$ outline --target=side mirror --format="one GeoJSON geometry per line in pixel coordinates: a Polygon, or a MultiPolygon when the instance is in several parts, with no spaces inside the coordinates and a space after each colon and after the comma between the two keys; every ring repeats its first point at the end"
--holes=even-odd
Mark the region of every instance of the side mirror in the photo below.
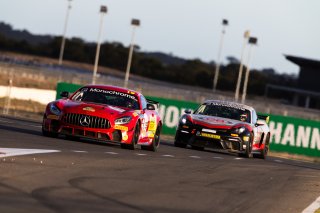
{"type": "Polygon", "coordinates": [[[192,113],[191,109],[186,109],[184,112],[187,114],[191,114],[192,113]]]}
{"type": "Polygon", "coordinates": [[[155,106],[152,104],[147,104],[147,109],[150,110],[155,110],[155,106]]]}
{"type": "Polygon", "coordinates": [[[69,97],[69,92],[65,91],[64,91],[60,93],[60,97],[67,98],[69,97]]]}
{"type": "Polygon", "coordinates": [[[256,123],[256,126],[262,126],[266,124],[266,121],[259,119],[258,119],[256,123]]]}

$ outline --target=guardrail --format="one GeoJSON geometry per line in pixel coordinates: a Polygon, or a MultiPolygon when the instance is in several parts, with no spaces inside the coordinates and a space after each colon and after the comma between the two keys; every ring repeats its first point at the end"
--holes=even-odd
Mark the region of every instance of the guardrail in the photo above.
{"type": "MultiPolygon", "coordinates": [[[[316,121],[302,119],[277,115],[270,115],[270,123],[269,123],[271,135],[270,150],[278,152],[284,152],[294,154],[303,155],[311,157],[320,157],[320,122],[316,121]]],[[[174,135],[180,117],[184,112],[185,109],[195,109],[199,105],[198,103],[161,98],[148,96],[147,98],[160,102],[160,106],[158,110],[164,125],[161,134],[174,135]]],[[[64,83],[58,83],[57,88],[57,99],[61,91],[66,91],[73,92],[82,86],[79,85],[64,83]]]]}

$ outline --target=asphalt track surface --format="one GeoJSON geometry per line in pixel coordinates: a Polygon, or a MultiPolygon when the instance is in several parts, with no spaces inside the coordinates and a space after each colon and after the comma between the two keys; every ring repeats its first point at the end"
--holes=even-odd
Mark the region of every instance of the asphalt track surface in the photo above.
{"type": "Polygon", "coordinates": [[[270,157],[266,160],[238,158],[236,155],[217,151],[201,151],[173,147],[172,141],[161,140],[162,144],[157,152],[144,151],[139,149],[134,150],[122,150],[118,144],[105,144],[88,141],[74,141],[68,140],[63,137],[55,138],[48,138],[41,135],[41,123],[6,117],[0,117],[0,195],[0,212],[131,212],[283,212],[301,212],[320,196],[320,165],[316,164],[270,157]],[[20,150],[20,154],[16,149],[23,149],[50,153],[26,154],[20,150]],[[9,156],[12,149],[13,155],[9,156]]]}

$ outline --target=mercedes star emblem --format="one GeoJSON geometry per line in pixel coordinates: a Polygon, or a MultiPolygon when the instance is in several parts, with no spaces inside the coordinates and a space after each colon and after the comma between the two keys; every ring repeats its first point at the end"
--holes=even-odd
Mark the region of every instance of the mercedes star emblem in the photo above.
{"type": "Polygon", "coordinates": [[[80,123],[81,125],[86,127],[90,125],[90,120],[89,116],[82,116],[80,120],[80,123]]]}

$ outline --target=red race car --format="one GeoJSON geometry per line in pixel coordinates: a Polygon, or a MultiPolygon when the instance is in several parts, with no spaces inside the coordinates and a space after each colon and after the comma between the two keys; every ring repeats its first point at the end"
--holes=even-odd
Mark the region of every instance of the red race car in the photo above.
{"type": "Polygon", "coordinates": [[[162,124],[161,118],[155,110],[157,102],[146,99],[141,93],[123,88],[104,85],[89,85],[81,88],[71,95],[67,92],[63,92],[59,95],[63,98],[49,103],[46,108],[43,119],[42,132],[44,136],[56,137],[60,134],[65,135],[70,138],[87,138],[102,141],[111,141],[120,143],[122,148],[135,149],[137,145],[141,145],[141,148],[152,151],[156,151],[159,146],[160,140],[160,135],[162,124]]]}

